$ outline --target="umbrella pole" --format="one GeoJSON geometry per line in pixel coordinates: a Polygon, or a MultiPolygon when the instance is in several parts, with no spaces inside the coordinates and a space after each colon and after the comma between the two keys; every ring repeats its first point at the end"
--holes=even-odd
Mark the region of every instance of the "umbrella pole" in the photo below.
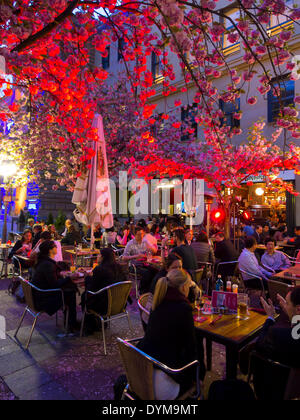
{"type": "Polygon", "coordinates": [[[95,240],[94,235],[94,223],[92,223],[91,228],[91,249],[94,249],[95,240]]]}

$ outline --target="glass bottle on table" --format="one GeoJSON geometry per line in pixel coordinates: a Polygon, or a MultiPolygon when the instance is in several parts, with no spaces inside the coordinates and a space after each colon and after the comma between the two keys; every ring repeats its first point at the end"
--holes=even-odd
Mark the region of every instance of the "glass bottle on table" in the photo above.
{"type": "Polygon", "coordinates": [[[222,291],[224,290],[224,286],[221,275],[218,275],[216,283],[216,291],[222,291]]]}

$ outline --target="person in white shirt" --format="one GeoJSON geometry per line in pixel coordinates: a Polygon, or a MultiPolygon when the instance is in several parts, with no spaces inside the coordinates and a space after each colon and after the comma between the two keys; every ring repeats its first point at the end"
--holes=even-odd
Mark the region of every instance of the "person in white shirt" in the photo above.
{"type": "Polygon", "coordinates": [[[243,279],[246,283],[246,287],[256,289],[256,288],[261,289],[261,283],[257,277],[262,278],[264,286],[267,290],[268,287],[267,282],[268,278],[272,276],[271,270],[267,270],[260,266],[257,259],[255,255],[255,251],[257,247],[257,243],[254,237],[249,237],[245,239],[245,247],[240,256],[238,260],[239,269],[242,270],[243,279]],[[247,273],[243,273],[244,270],[247,273]]]}

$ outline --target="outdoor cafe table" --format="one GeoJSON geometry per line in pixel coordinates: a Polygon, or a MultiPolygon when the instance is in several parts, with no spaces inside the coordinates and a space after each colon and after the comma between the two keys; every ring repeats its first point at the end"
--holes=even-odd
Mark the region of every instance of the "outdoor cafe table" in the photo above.
{"type": "Polygon", "coordinates": [[[198,333],[206,339],[207,359],[207,369],[211,370],[212,341],[224,345],[226,349],[226,379],[236,379],[237,374],[238,356],[240,350],[258,336],[267,318],[267,316],[249,309],[249,319],[245,320],[236,319],[236,315],[222,315],[222,318],[218,319],[219,315],[200,315],[204,318],[208,318],[205,321],[200,323],[196,321],[193,322],[198,333]],[[214,324],[210,323],[215,320],[214,324]]]}
{"type": "Polygon", "coordinates": [[[300,285],[300,264],[295,264],[297,265],[288,268],[278,273],[273,275],[273,279],[278,281],[282,281],[286,282],[287,280],[290,281],[296,285],[300,285]]]}

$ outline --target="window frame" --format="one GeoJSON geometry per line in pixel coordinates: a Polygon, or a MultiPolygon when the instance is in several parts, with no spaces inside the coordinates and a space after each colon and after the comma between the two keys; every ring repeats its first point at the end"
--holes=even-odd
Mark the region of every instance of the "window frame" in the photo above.
{"type": "MultiPolygon", "coordinates": [[[[287,106],[291,104],[294,104],[295,92],[295,83],[294,81],[289,79],[289,75],[285,75],[277,79],[272,80],[274,84],[278,86],[282,83],[285,90],[287,92],[286,86],[291,85],[294,87],[290,90],[293,91],[293,95],[285,95],[284,100],[283,98],[284,106],[287,106]],[[292,102],[291,98],[293,98],[292,102]]],[[[279,107],[278,112],[274,111],[274,104],[279,104],[279,101],[277,97],[273,95],[272,90],[272,88],[268,93],[267,101],[268,107],[268,123],[274,123],[276,119],[279,116],[280,106],[279,107]]]]}

